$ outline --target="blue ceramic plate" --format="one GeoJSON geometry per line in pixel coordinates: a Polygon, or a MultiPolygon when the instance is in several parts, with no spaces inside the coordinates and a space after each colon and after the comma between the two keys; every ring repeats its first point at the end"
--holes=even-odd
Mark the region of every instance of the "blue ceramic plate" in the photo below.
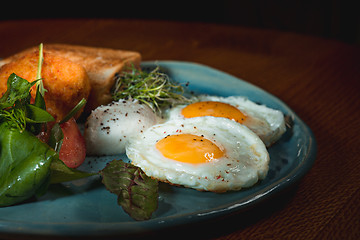
{"type": "MultiPolygon", "coordinates": [[[[302,120],[280,100],[268,93],[244,81],[227,74],[203,65],[185,62],[161,61],[157,62],[144,62],[141,66],[145,69],[151,69],[158,65],[174,80],[183,83],[189,82],[189,89],[195,92],[222,96],[239,95],[246,96],[251,100],[281,111],[292,119],[292,127],[276,144],[269,148],[270,158],[270,168],[267,178],[249,189],[221,194],[197,191],[180,187],[174,187],[167,184],[160,184],[160,190],[159,205],[151,220],[139,222],[133,220],[117,205],[116,196],[108,192],[101,183],[98,177],[51,186],[47,194],[38,199],[29,201],[15,206],[0,208],[0,234],[25,234],[67,236],[97,236],[130,234],[154,230],[217,218],[237,211],[244,210],[266,199],[275,193],[297,182],[311,167],[315,159],[316,151],[316,143],[312,132],[302,120]]],[[[115,158],[127,160],[125,155],[107,157],[87,158],[82,168],[86,171],[97,171],[103,168],[107,162],[115,158]]]]}

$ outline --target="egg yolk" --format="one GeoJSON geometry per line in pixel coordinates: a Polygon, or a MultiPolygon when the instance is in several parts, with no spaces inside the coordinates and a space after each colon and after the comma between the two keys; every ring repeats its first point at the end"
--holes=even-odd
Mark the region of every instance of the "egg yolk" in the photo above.
{"type": "Polygon", "coordinates": [[[186,118],[200,117],[205,116],[222,117],[230,119],[235,121],[239,123],[243,123],[246,119],[246,115],[240,111],[240,110],[233,106],[229,104],[220,102],[210,101],[202,101],[204,102],[199,102],[193,103],[189,105],[182,109],[182,115],[186,118]]]}
{"type": "Polygon", "coordinates": [[[186,163],[195,164],[199,164],[209,162],[215,159],[222,157],[224,153],[215,143],[201,136],[190,134],[179,134],[177,135],[170,135],[162,139],[156,143],[156,148],[162,153],[164,157],[172,159],[178,161],[186,163]]]}

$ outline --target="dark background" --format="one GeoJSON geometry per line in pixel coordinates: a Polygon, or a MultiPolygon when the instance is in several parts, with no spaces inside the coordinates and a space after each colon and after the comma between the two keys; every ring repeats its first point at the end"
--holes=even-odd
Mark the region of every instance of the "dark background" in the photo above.
{"type": "Polygon", "coordinates": [[[351,44],[360,44],[360,23],[358,1],[338,0],[317,1],[301,0],[276,0],[272,1],[260,0],[248,0],[198,1],[194,0],[170,1],[125,1],[119,0],[71,1],[66,0],[62,1],[55,1],[39,2],[35,1],[17,2],[3,2],[0,20],[59,18],[115,18],[163,20],[208,22],[213,23],[239,25],[247,27],[263,28],[294,32],[338,40],[351,44]]]}

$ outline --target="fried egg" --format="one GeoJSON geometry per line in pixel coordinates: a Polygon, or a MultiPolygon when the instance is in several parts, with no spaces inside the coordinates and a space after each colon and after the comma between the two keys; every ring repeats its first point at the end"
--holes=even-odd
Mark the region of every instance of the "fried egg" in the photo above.
{"type": "Polygon", "coordinates": [[[245,187],[250,187],[260,180],[265,178],[268,171],[269,157],[266,147],[259,137],[246,127],[226,118],[220,118],[207,116],[199,118],[187,118],[180,120],[170,120],[164,123],[152,126],[146,130],[143,134],[132,140],[126,148],[126,154],[133,164],[139,167],[149,176],[174,185],[179,185],[203,191],[223,192],[231,190],[239,190],[245,187]]]}
{"type": "Polygon", "coordinates": [[[193,103],[186,105],[179,105],[167,111],[166,115],[170,119],[180,119],[207,116],[222,117],[231,119],[246,126],[258,135],[262,139],[266,146],[270,146],[278,140],[286,130],[284,116],[282,112],[269,108],[264,105],[260,105],[253,102],[244,97],[238,96],[223,97],[203,95],[200,95],[192,99],[193,103]]]}
{"type": "Polygon", "coordinates": [[[84,137],[85,135],[87,154],[90,155],[110,155],[121,154],[125,152],[125,147],[134,136],[141,134],[148,128],[153,125],[157,124],[159,119],[150,107],[135,100],[118,100],[120,101],[110,103],[109,105],[102,105],[92,111],[85,124],[84,137]]]}

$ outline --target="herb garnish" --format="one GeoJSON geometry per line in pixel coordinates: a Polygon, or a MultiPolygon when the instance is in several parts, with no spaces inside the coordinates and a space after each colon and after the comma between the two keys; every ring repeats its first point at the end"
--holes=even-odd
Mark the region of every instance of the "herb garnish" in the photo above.
{"type": "Polygon", "coordinates": [[[35,104],[30,104],[30,97],[31,99],[30,91],[31,87],[38,81],[29,82],[13,73],[9,76],[7,84],[7,90],[4,94],[0,99],[0,122],[8,121],[9,125],[16,128],[21,132],[22,132],[26,129],[35,134],[34,130],[31,126],[40,123],[44,123],[55,120],[42,106],[37,106],[35,101],[35,104]]]}
{"type": "Polygon", "coordinates": [[[160,71],[159,67],[156,67],[153,71],[147,72],[136,69],[133,65],[131,72],[126,71],[116,76],[114,89],[113,90],[113,99],[116,101],[120,99],[130,99],[128,98],[136,99],[146,104],[155,111],[161,112],[161,109],[169,105],[177,104],[187,102],[187,98],[183,95],[184,91],[183,87],[172,82],[168,76],[160,71]]]}

